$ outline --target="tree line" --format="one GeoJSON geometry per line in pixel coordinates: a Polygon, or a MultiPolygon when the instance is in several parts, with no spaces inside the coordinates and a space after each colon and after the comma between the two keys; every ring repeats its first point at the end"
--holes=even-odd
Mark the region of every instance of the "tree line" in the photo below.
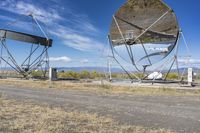
{"type": "MultiPolygon", "coordinates": [[[[80,72],[70,71],[60,71],[57,73],[57,77],[60,78],[67,78],[84,79],[96,79],[109,78],[109,77],[108,73],[99,72],[95,71],[89,71],[85,70],[80,72]]],[[[128,79],[130,78],[127,74],[123,73],[112,73],[112,78],[119,79],[128,79]]],[[[181,76],[176,73],[169,73],[167,77],[167,79],[172,80],[179,80],[181,76]]],[[[38,77],[42,76],[42,72],[40,71],[32,71],[31,75],[33,76],[31,77],[38,77]]],[[[134,74],[135,75],[140,78],[146,77],[146,75],[141,73],[135,73],[130,75],[132,76],[131,77],[135,78],[134,74]]],[[[199,73],[195,78],[200,80],[200,75],[199,73]]],[[[188,78],[187,77],[187,75],[184,75],[184,79],[188,78]]],[[[165,75],[167,74],[163,74],[163,77],[167,76],[165,75]]]]}

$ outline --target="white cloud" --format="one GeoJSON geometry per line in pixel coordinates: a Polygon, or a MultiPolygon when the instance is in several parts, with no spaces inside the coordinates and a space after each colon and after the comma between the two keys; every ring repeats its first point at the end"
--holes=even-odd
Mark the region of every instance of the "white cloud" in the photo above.
{"type": "MultiPolygon", "coordinates": [[[[87,15],[75,12],[68,7],[67,9],[63,10],[63,8],[49,6],[43,7],[37,3],[25,2],[21,0],[3,0],[0,4],[0,9],[1,9],[20,15],[22,14],[27,15],[31,13],[35,14],[35,17],[41,22],[47,24],[48,32],[55,36],[59,38],[63,44],[67,46],[75,49],[81,51],[93,51],[97,52],[102,50],[104,44],[97,40],[96,40],[94,36],[96,36],[99,32],[97,28],[90,22],[90,20],[87,15]],[[65,16],[60,12],[64,12],[65,16]],[[65,26],[61,24],[61,23],[65,24],[65,26]]],[[[22,26],[25,26],[27,30],[28,28],[27,24],[23,24],[23,22],[19,22],[21,23],[13,26],[20,28],[25,28],[22,26]]],[[[29,29],[32,29],[31,25],[29,29]]]]}
{"type": "Polygon", "coordinates": [[[89,60],[88,59],[84,59],[80,61],[81,63],[86,64],[84,63],[89,63],[89,60]]]}
{"type": "Polygon", "coordinates": [[[196,59],[192,58],[194,59],[180,58],[179,60],[178,58],[179,66],[184,67],[191,67],[200,68],[200,59],[196,59]]]}
{"type": "Polygon", "coordinates": [[[1,15],[0,14],[0,19],[3,20],[11,22],[11,21],[15,21],[16,20],[12,18],[7,16],[1,15]]]}
{"type": "Polygon", "coordinates": [[[182,64],[191,64],[189,65],[195,64],[193,65],[197,64],[200,64],[200,59],[178,59],[178,62],[182,64]]]}
{"type": "Polygon", "coordinates": [[[62,18],[57,12],[55,9],[50,8],[46,7],[48,9],[44,9],[40,7],[35,6],[35,5],[30,3],[26,3],[23,1],[8,0],[4,0],[6,1],[1,2],[0,6],[1,6],[0,8],[13,13],[21,15],[28,15],[32,14],[40,21],[44,23],[53,23],[54,21],[61,20],[62,18]]]}
{"type": "Polygon", "coordinates": [[[53,62],[71,62],[72,60],[72,59],[66,56],[61,56],[63,57],[50,57],[49,60],[53,62]]]}
{"type": "Polygon", "coordinates": [[[54,30],[50,30],[50,33],[54,35],[55,35],[63,40],[64,45],[65,45],[72,48],[82,51],[102,51],[103,47],[103,44],[101,42],[97,41],[90,37],[82,35],[78,33],[72,29],[66,29],[66,28],[62,26],[54,30]]]}

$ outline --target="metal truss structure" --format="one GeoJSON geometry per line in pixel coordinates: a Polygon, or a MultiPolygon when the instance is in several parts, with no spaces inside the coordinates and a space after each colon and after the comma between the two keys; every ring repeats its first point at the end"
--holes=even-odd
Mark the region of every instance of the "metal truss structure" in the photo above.
{"type": "Polygon", "coordinates": [[[33,71],[40,71],[42,74],[43,79],[47,76],[47,72],[49,68],[49,59],[48,50],[52,45],[53,40],[48,38],[46,34],[35,17],[32,15],[28,15],[32,17],[36,24],[44,35],[46,37],[43,37],[32,35],[25,33],[13,31],[10,30],[0,29],[0,55],[1,73],[1,77],[5,77],[9,76],[5,73],[11,70],[9,69],[11,68],[19,75],[23,77],[24,78],[30,78],[33,71]],[[28,45],[30,45],[30,49],[28,57],[23,57],[25,58],[22,63],[19,64],[14,55],[10,49],[8,45],[8,44],[10,40],[25,43],[28,45]],[[4,65],[5,63],[5,66],[1,66],[4,65]]]}

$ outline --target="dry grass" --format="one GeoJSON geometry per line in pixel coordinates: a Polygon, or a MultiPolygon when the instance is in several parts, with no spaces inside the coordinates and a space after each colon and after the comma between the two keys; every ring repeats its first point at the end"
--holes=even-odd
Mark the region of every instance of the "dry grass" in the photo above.
{"type": "Polygon", "coordinates": [[[0,91],[0,107],[2,105],[2,101],[3,95],[0,91]]]}
{"type": "Polygon", "coordinates": [[[29,88],[45,89],[49,88],[64,89],[68,89],[73,90],[71,89],[85,91],[90,91],[105,94],[121,94],[125,93],[126,94],[145,95],[166,95],[185,96],[200,96],[200,90],[190,90],[192,91],[184,90],[180,90],[164,87],[150,88],[152,87],[137,87],[129,86],[131,87],[125,86],[114,86],[107,84],[102,85],[98,84],[90,83],[83,82],[83,83],[77,81],[77,82],[57,81],[51,81],[53,82],[47,81],[40,81],[24,80],[20,80],[12,79],[14,80],[8,79],[2,80],[1,78],[0,83],[2,85],[8,85],[16,87],[29,88]]]}
{"type": "Polygon", "coordinates": [[[39,106],[34,104],[30,102],[18,102],[14,101],[2,100],[2,103],[0,105],[0,132],[3,133],[5,132],[8,133],[16,132],[14,133],[27,133],[32,132],[45,133],[50,132],[54,133],[54,132],[58,133],[67,132],[73,133],[74,132],[98,132],[105,133],[103,132],[118,133],[122,133],[126,132],[135,133],[170,133],[172,132],[162,129],[149,129],[144,127],[123,125],[115,121],[111,118],[107,117],[101,117],[95,114],[83,113],[74,111],[72,112],[67,112],[59,108],[51,108],[47,106],[39,106]]]}

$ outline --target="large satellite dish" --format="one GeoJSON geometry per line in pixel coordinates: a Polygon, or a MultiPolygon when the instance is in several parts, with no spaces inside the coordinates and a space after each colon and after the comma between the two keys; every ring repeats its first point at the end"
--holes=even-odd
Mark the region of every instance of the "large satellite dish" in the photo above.
{"type": "Polygon", "coordinates": [[[113,54],[117,61],[124,60],[129,63],[130,63],[139,71],[145,71],[149,67],[159,62],[168,56],[175,49],[179,36],[179,26],[177,21],[176,16],[172,9],[168,6],[161,0],[129,0],[114,14],[110,30],[109,37],[112,50],[113,54]]]}

